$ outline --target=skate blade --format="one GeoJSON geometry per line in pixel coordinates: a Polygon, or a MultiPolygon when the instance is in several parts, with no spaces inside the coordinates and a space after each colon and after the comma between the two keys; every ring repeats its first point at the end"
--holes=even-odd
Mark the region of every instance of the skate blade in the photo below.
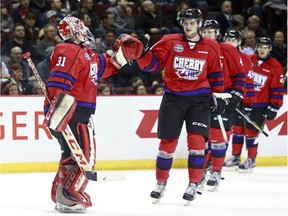
{"type": "Polygon", "coordinates": [[[253,173],[254,172],[254,168],[242,169],[238,168],[237,171],[242,174],[249,173],[253,173]]]}
{"type": "Polygon", "coordinates": [[[205,185],[202,185],[202,184],[198,186],[198,191],[205,191],[206,189],[205,185]]]}
{"type": "Polygon", "coordinates": [[[189,206],[190,205],[192,201],[184,201],[184,206],[189,206]]]}
{"type": "Polygon", "coordinates": [[[214,192],[218,190],[218,186],[211,186],[207,185],[207,190],[210,192],[214,192]]]}
{"type": "Polygon", "coordinates": [[[156,199],[153,198],[152,200],[152,204],[159,204],[160,203],[160,199],[162,198],[156,199]]]}
{"type": "Polygon", "coordinates": [[[86,206],[83,204],[76,204],[72,206],[63,205],[63,204],[56,202],[55,209],[56,210],[62,213],[85,213],[86,211],[86,206]]]}

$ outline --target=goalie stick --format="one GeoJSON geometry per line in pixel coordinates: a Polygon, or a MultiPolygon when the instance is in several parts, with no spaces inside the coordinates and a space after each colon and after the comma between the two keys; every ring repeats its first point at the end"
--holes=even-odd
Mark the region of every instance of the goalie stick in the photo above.
{"type": "Polygon", "coordinates": [[[260,127],[246,115],[243,113],[237,108],[235,109],[240,116],[244,118],[243,119],[249,123],[256,129],[260,132],[263,133],[267,138],[268,136],[268,134],[260,127]]]}
{"type": "MultiPolygon", "coordinates": [[[[80,147],[75,137],[72,132],[68,124],[66,128],[66,129],[62,131],[61,132],[65,139],[70,149],[73,156],[81,170],[86,178],[90,180],[97,181],[97,172],[95,172],[89,164],[80,147]]],[[[45,86],[31,58],[30,57],[30,52],[27,52],[23,54],[23,56],[27,61],[35,76],[35,77],[40,84],[43,92],[46,98],[49,102],[51,104],[52,104],[50,98],[49,100],[48,95],[45,86]]]]}

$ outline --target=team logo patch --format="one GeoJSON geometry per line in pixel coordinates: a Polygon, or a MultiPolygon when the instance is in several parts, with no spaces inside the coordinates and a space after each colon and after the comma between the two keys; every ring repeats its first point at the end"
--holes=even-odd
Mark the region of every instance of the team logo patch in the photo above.
{"type": "Polygon", "coordinates": [[[174,65],[175,72],[179,78],[181,78],[189,80],[197,80],[200,74],[202,73],[206,60],[193,58],[188,58],[176,56],[174,58],[174,62],[173,67],[174,65]]]}
{"type": "Polygon", "coordinates": [[[85,53],[85,57],[88,61],[89,60],[91,59],[89,54],[87,53],[85,53]]]}
{"type": "Polygon", "coordinates": [[[177,52],[183,52],[184,49],[182,45],[177,44],[177,45],[174,46],[174,51],[177,52]]]}

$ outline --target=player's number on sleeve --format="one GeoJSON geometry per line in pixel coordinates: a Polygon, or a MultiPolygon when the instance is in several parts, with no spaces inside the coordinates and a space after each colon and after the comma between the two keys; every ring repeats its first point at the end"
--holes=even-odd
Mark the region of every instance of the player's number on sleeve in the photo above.
{"type": "Polygon", "coordinates": [[[57,64],[56,62],[56,66],[66,67],[65,66],[66,57],[59,56],[58,59],[57,64]]]}

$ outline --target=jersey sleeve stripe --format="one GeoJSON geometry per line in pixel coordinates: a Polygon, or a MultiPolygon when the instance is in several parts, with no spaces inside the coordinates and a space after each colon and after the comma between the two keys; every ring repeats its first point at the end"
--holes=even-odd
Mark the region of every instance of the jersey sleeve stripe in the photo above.
{"type": "Polygon", "coordinates": [[[63,83],[57,82],[49,82],[46,84],[46,88],[50,88],[52,87],[59,88],[65,90],[69,92],[71,92],[71,86],[68,85],[63,83]]]}
{"type": "Polygon", "coordinates": [[[207,75],[208,78],[213,78],[222,77],[222,72],[221,71],[219,72],[213,72],[207,75]]]}
{"type": "Polygon", "coordinates": [[[243,81],[234,81],[232,82],[234,87],[234,85],[245,86],[245,82],[243,81]]]}
{"type": "Polygon", "coordinates": [[[223,86],[224,83],[222,82],[224,81],[212,82],[211,81],[209,82],[211,87],[219,86],[223,86]]]}
{"type": "Polygon", "coordinates": [[[233,79],[238,78],[245,78],[245,73],[240,73],[236,74],[236,75],[232,77],[233,79]]]}
{"type": "Polygon", "coordinates": [[[51,75],[49,76],[54,77],[62,78],[68,80],[74,85],[75,83],[75,78],[69,74],[62,72],[56,71],[52,73],[51,74],[51,75]]]}
{"type": "Polygon", "coordinates": [[[274,95],[270,95],[270,99],[276,99],[283,100],[283,95],[276,95],[272,94],[274,95]]]}
{"type": "Polygon", "coordinates": [[[252,97],[256,96],[255,92],[247,92],[246,95],[246,97],[252,97]]]}
{"type": "Polygon", "coordinates": [[[282,93],[283,92],[283,88],[270,88],[270,92],[278,92],[282,93]]]}
{"type": "Polygon", "coordinates": [[[98,80],[101,78],[105,70],[106,64],[106,62],[104,56],[101,54],[97,55],[99,56],[100,62],[100,69],[98,74],[97,75],[98,80]]]}

